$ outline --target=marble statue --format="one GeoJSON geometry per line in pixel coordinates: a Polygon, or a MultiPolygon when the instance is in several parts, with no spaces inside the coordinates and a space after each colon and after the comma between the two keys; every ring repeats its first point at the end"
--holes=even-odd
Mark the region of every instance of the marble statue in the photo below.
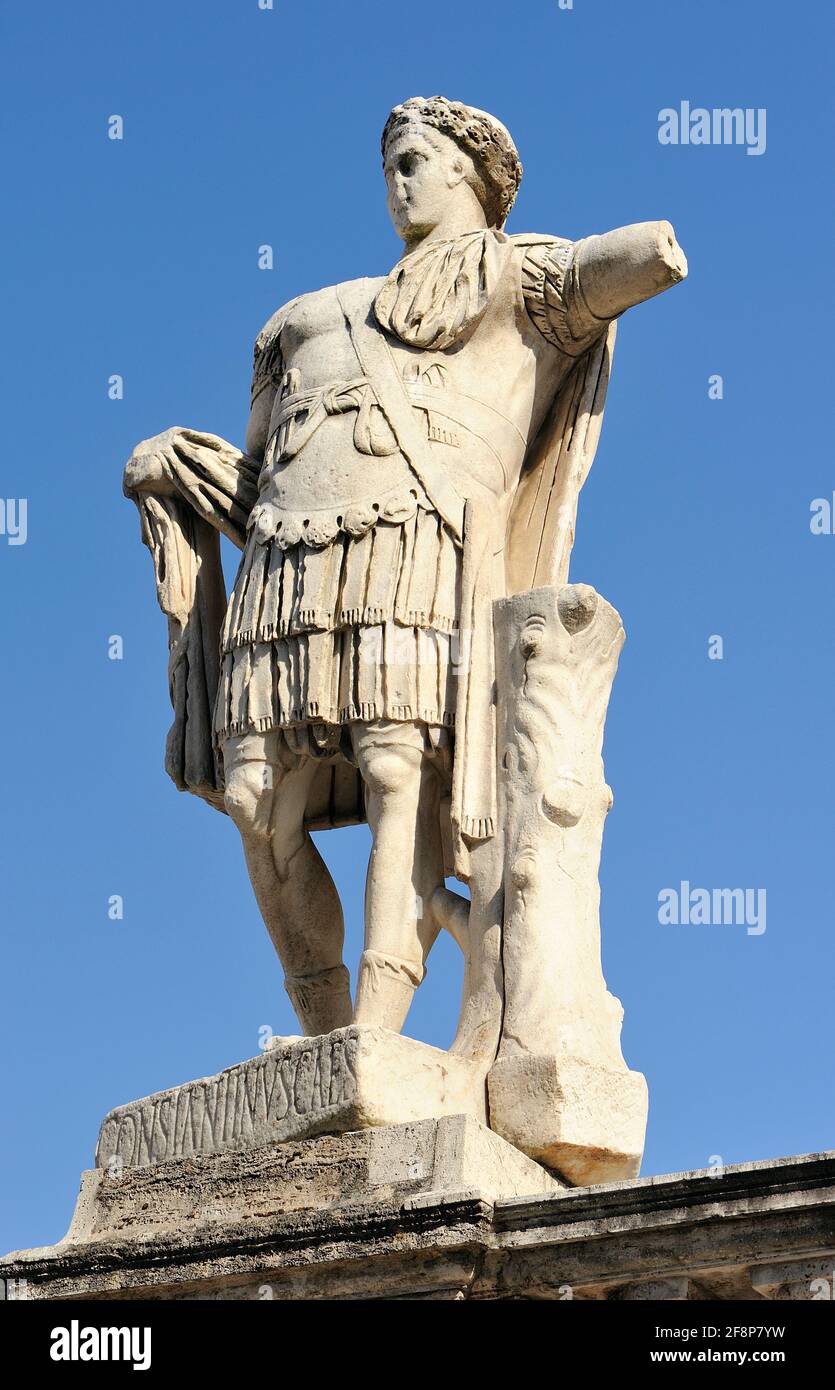
{"type": "Polygon", "coordinates": [[[240,833],[252,885],[305,1036],[354,1028],[400,1033],[438,932],[451,931],[465,955],[464,999],[451,1058],[473,1072],[491,1128],[574,1183],[636,1173],[646,1118],[646,1086],[620,1055],[621,1005],[607,992],[600,965],[597,874],[604,817],[611,802],[600,756],[606,707],[623,635],[618,615],[590,586],[567,582],[578,497],[597,447],[619,315],[685,278],[686,262],[668,222],[646,222],[572,242],[556,235],[503,232],[523,174],[519,156],[505,125],[484,112],[438,96],[408,100],[390,113],[381,139],[388,211],[405,250],[391,272],[302,294],[276,311],[257,337],[245,451],[195,429],[172,428],[135,447],[124,476],[154,560],[158,600],[169,621],[169,683],[174,712],[165,761],[174,782],[228,813],[240,833]],[[310,831],[365,821],[373,835],[365,901],[365,940],[354,1001],[343,959],[342,905],[310,831]],[[220,565],[220,534],[243,555],[228,603],[220,565]],[[444,886],[450,876],[468,885],[469,898],[444,886]]]}

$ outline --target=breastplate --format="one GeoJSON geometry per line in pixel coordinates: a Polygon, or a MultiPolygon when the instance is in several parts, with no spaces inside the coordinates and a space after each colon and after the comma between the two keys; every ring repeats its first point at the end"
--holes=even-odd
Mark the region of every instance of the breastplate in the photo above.
{"type": "Polygon", "coordinates": [[[273,414],[259,484],[259,501],[250,519],[259,541],[275,537],[284,548],[303,539],[314,546],[328,544],[340,531],[359,536],[381,519],[397,523],[413,515],[417,506],[432,506],[399,449],[397,442],[375,400],[372,385],[363,377],[305,391],[298,372],[293,368],[285,374],[273,414]]]}
{"type": "MultiPolygon", "coordinates": [[[[405,458],[354,353],[345,354],[339,341],[334,343],[335,367],[344,376],[326,385],[305,378],[299,367],[290,365],[281,382],[274,404],[259,486],[259,501],[250,519],[259,541],[275,537],[281,546],[290,546],[302,539],[314,545],[328,544],[341,531],[360,536],[378,520],[403,521],[419,506],[429,508],[433,505],[405,458]],[[349,379],[346,368],[356,371],[349,379]]],[[[460,344],[455,354],[412,350],[388,338],[396,364],[431,451],[461,498],[477,496],[501,504],[515,485],[528,441],[516,424],[486,399],[481,359],[472,341],[460,344]]],[[[490,333],[490,347],[512,355],[519,341],[510,295],[510,304],[488,312],[474,337],[490,333]]]]}

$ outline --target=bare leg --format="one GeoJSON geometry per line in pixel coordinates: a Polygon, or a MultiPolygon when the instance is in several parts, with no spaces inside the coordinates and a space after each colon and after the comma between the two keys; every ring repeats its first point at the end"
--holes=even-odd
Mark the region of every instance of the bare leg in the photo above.
{"type": "Polygon", "coordinates": [[[262,916],[285,972],[285,987],[306,1035],[316,1036],[351,1022],[350,980],[342,959],[344,932],[341,904],[332,880],[303,822],[309,787],[316,770],[312,759],[301,759],[289,769],[279,764],[275,734],[236,737],[225,742],[226,808],[241,833],[249,874],[262,916]]]}
{"type": "Polygon", "coordinates": [[[444,881],[440,818],[441,780],[425,753],[423,725],[404,723],[356,724],[353,728],[354,749],[367,794],[368,819],[373,838],[365,898],[365,950],[361,961],[354,1018],[357,1023],[376,1024],[400,1032],[416,988],[423,978],[425,961],[439,929],[429,905],[433,895],[444,881]]]}

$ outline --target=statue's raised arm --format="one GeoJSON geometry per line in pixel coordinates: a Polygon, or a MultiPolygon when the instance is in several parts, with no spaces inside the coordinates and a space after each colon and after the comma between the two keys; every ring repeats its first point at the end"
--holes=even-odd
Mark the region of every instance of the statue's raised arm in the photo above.
{"type": "Polygon", "coordinates": [[[634,223],[600,235],[592,235],[577,243],[576,256],[579,282],[589,311],[600,320],[610,320],[632,307],[668,289],[687,276],[686,260],[669,221],[634,223]]]}

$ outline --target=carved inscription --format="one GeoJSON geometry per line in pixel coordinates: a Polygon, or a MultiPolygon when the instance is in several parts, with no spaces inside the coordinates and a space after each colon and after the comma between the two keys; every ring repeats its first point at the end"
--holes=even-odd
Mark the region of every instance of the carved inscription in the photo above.
{"type": "Polygon", "coordinates": [[[205,1080],[194,1082],[115,1110],[102,1123],[95,1163],[104,1168],[116,1157],[124,1167],[142,1166],[195,1155],[256,1146],[301,1135],[352,1101],[356,1093],[355,1057],[357,1042],[355,1034],[343,1032],[280,1047],[205,1080]]]}

